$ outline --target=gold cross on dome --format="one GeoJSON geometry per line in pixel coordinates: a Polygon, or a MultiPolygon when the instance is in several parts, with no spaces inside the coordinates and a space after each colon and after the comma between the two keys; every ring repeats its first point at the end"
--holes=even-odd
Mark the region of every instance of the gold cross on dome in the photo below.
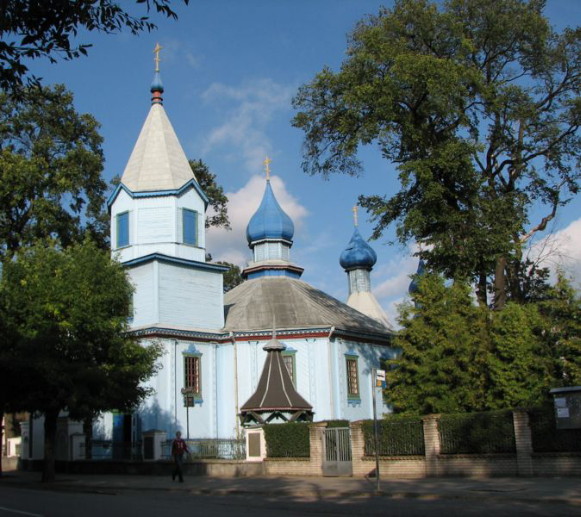
{"type": "Polygon", "coordinates": [[[353,213],[354,221],[354,225],[357,226],[358,226],[358,206],[356,205],[354,205],[352,209],[353,213]]]}
{"type": "Polygon", "coordinates": [[[156,45],[153,51],[155,54],[154,63],[155,61],[155,72],[159,72],[159,64],[161,60],[159,56],[160,51],[163,47],[160,46],[159,43],[156,43],[156,45]]]}
{"type": "Polygon", "coordinates": [[[266,179],[269,180],[270,178],[270,163],[273,161],[267,156],[263,162],[265,166],[266,175],[266,179]]]}

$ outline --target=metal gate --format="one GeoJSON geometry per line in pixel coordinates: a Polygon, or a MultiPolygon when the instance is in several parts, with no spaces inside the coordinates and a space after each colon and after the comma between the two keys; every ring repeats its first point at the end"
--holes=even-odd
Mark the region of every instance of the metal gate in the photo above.
{"type": "Polygon", "coordinates": [[[350,428],[330,428],[323,430],[323,476],[352,476],[352,460],[350,438],[350,428]]]}

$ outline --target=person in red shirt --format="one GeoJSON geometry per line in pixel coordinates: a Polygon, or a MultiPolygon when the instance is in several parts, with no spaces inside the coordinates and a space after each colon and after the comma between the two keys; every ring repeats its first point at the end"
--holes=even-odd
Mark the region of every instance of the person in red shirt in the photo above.
{"type": "Polygon", "coordinates": [[[183,482],[183,462],[184,456],[187,452],[189,455],[189,450],[185,441],[181,437],[181,432],[177,430],[176,437],[172,443],[171,453],[174,459],[175,467],[172,474],[172,480],[175,480],[177,474],[180,482],[183,482]]]}

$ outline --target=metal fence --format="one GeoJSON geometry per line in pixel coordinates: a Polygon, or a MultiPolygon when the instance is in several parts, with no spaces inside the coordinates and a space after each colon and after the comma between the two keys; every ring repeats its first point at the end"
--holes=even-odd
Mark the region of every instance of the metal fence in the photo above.
{"type": "MultiPolygon", "coordinates": [[[[238,460],[246,458],[246,444],[244,439],[197,439],[193,440],[186,440],[187,445],[190,452],[189,456],[189,460],[196,459],[219,459],[238,460]]],[[[171,448],[172,440],[167,440],[162,446],[162,457],[165,459],[171,459],[171,448]]]]}
{"type": "Polygon", "coordinates": [[[557,429],[555,416],[553,407],[548,409],[530,410],[529,414],[532,442],[534,452],[581,452],[581,429],[557,429]]]}
{"type": "Polygon", "coordinates": [[[115,442],[108,440],[92,440],[90,447],[90,451],[87,451],[85,443],[80,443],[81,453],[81,457],[88,459],[98,460],[131,461],[143,461],[142,446],[141,442],[128,443],[126,442],[115,442]]]}
{"type": "Polygon", "coordinates": [[[446,454],[475,454],[498,453],[516,453],[516,445],[512,411],[492,411],[490,412],[442,415],[438,422],[441,445],[441,453],[446,454]]]}
{"type": "MultiPolygon", "coordinates": [[[[425,455],[425,449],[423,423],[421,419],[415,419],[403,420],[385,420],[377,422],[378,428],[378,434],[379,456],[394,456],[425,455]]],[[[371,456],[375,455],[375,438],[373,422],[369,422],[364,426],[365,456],[371,456]]]]}

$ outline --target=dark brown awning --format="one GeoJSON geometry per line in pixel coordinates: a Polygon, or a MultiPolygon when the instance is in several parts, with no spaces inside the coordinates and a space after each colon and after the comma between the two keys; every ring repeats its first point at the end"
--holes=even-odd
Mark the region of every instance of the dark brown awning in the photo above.
{"type": "Polygon", "coordinates": [[[260,422],[261,418],[257,417],[266,413],[275,413],[287,420],[312,420],[312,407],[295,389],[281,353],[286,347],[274,337],[263,348],[268,353],[256,391],[241,408],[241,417],[244,423],[247,416],[252,416],[252,419],[260,422]]]}

